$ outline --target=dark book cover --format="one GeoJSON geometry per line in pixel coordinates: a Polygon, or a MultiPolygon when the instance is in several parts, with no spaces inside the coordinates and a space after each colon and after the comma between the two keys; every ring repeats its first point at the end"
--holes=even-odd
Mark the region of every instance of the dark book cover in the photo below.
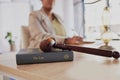
{"type": "Polygon", "coordinates": [[[71,51],[66,50],[62,51],[58,51],[48,52],[41,52],[39,48],[34,48],[32,49],[21,49],[16,55],[16,62],[18,65],[25,64],[29,64],[42,63],[57,62],[69,61],[73,61],[73,52],[71,51]]]}

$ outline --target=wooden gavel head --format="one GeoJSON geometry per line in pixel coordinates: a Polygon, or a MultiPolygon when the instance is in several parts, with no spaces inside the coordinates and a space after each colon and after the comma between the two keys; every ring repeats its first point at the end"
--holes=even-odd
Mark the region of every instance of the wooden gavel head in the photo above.
{"type": "Polygon", "coordinates": [[[114,57],[112,58],[118,59],[120,57],[120,53],[118,51],[114,51],[112,56],[114,57]]]}
{"type": "Polygon", "coordinates": [[[43,51],[46,52],[51,52],[52,50],[53,45],[55,44],[55,40],[52,38],[48,38],[48,39],[41,41],[39,48],[43,51]]]}

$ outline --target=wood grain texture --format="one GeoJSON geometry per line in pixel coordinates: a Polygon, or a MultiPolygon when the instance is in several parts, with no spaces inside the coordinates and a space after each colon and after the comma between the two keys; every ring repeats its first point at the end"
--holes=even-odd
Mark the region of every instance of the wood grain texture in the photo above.
{"type": "MultiPolygon", "coordinates": [[[[61,80],[109,80],[120,80],[120,59],[117,60],[112,58],[109,58],[98,56],[86,54],[84,53],[74,52],[74,61],[70,62],[63,62],[49,63],[39,64],[21,65],[16,65],[15,53],[11,54],[4,54],[0,55],[0,72],[4,72],[7,73],[12,76],[16,76],[27,80],[61,80]]],[[[119,41],[111,43],[116,49],[120,51],[120,41],[119,41]],[[114,43],[114,45],[112,44],[114,43]]],[[[87,46],[92,46],[94,47],[99,45],[95,43],[96,44],[86,45],[87,46]]]]}

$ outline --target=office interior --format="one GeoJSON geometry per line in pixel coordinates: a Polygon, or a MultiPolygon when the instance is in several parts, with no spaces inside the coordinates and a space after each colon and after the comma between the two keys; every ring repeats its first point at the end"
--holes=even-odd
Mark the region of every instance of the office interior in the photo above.
{"type": "MultiPolygon", "coordinates": [[[[103,10],[107,3],[105,2],[109,1],[110,12],[110,19],[109,17],[110,23],[109,22],[110,28],[110,30],[115,33],[114,35],[118,38],[119,38],[120,32],[120,15],[119,17],[120,11],[120,1],[118,0],[56,0],[53,11],[61,17],[65,25],[67,31],[69,35],[69,37],[73,36],[75,34],[71,34],[71,30],[75,30],[79,36],[82,36],[83,38],[87,38],[91,40],[94,40],[100,37],[103,23],[102,17],[103,15],[103,10]]],[[[22,35],[21,34],[21,26],[28,26],[30,12],[35,11],[33,10],[38,10],[40,9],[42,5],[40,0],[0,0],[0,52],[2,53],[9,52],[10,50],[9,44],[7,39],[5,39],[7,32],[11,32],[13,36],[14,37],[12,37],[15,42],[16,51],[18,51],[20,50],[21,40],[22,35]]]]}

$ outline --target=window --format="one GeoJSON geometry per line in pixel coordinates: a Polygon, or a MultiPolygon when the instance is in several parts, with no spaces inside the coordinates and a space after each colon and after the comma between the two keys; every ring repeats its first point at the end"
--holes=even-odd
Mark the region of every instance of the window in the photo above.
{"type": "MultiPolygon", "coordinates": [[[[85,32],[86,37],[95,38],[96,38],[100,37],[101,27],[103,24],[102,20],[103,10],[106,4],[106,0],[97,0],[99,1],[95,0],[98,2],[91,4],[87,4],[85,4],[85,32]]],[[[120,13],[120,1],[118,0],[109,0],[110,6],[110,15],[111,13],[110,18],[110,25],[117,25],[115,24],[120,25],[120,15],[119,17],[120,13]]],[[[94,1],[93,0],[89,0],[85,0],[85,3],[88,3],[88,2],[89,1],[89,2],[90,3],[91,2],[90,1],[94,1]]]]}

